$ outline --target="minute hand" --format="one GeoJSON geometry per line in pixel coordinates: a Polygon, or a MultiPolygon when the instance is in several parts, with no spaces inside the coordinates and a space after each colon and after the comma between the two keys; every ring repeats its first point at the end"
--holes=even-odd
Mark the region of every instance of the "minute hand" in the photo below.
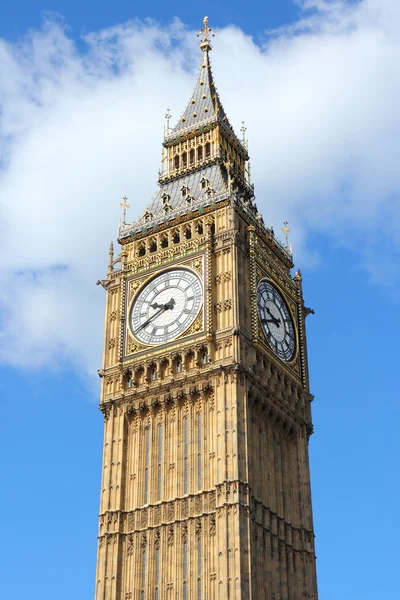
{"type": "Polygon", "coordinates": [[[139,331],[148,325],[151,321],[165,310],[166,310],[165,305],[164,305],[156,312],[144,323],[136,330],[139,331]]]}

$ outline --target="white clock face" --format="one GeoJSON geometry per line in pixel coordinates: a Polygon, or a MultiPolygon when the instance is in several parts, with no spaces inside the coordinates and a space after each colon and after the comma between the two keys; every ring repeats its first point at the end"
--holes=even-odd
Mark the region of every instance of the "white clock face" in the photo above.
{"type": "Polygon", "coordinates": [[[165,343],[179,336],[193,323],[199,312],[203,302],[203,290],[200,278],[190,270],[183,269],[172,269],[157,276],[147,283],[138,294],[133,303],[130,316],[130,324],[132,332],[137,339],[143,343],[153,345],[165,343]]]}
{"type": "Polygon", "coordinates": [[[261,280],[258,285],[257,301],[258,305],[258,313],[262,329],[267,340],[270,346],[280,359],[287,362],[291,361],[294,357],[296,345],[295,338],[295,331],[292,318],[288,309],[285,301],[279,291],[267,280],[261,280]]]}

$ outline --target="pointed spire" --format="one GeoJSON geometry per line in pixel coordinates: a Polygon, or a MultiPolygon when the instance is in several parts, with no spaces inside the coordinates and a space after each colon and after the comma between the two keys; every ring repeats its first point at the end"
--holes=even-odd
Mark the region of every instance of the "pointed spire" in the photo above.
{"type": "Polygon", "coordinates": [[[209,37],[214,35],[208,25],[208,17],[204,17],[203,21],[204,27],[198,35],[201,35],[201,40],[200,47],[203,53],[202,61],[198,78],[191,98],[182,116],[175,127],[166,137],[170,139],[186,131],[206,125],[210,123],[218,121],[232,131],[232,129],[219,97],[214,81],[209,57],[209,53],[212,49],[209,37]]]}

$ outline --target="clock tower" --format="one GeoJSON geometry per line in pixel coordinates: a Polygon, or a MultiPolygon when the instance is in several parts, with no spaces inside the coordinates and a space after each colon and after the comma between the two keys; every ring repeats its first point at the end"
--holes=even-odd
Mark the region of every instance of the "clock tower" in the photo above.
{"type": "Polygon", "coordinates": [[[304,317],[311,311],[304,306],[300,270],[292,277],[293,259],[288,247],[279,242],[258,212],[249,173],[247,143],[235,135],[215,87],[209,59],[211,30],[205,17],[201,43],[202,59],[196,86],[182,115],[174,129],[167,128],[163,145],[164,152],[157,196],[137,222],[121,225],[119,233],[120,254],[115,257],[111,245],[107,277],[100,282],[106,291],[105,335],[100,406],[105,424],[95,600],[284,600],[317,599],[317,592],[308,450],[309,437],[312,431],[304,317]]]}

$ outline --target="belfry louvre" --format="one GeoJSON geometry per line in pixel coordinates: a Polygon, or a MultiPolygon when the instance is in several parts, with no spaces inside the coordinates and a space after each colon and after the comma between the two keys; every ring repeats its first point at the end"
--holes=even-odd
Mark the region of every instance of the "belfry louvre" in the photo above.
{"type": "Polygon", "coordinates": [[[167,127],[163,147],[163,161],[157,196],[136,223],[122,223],[119,233],[120,252],[116,257],[111,244],[107,276],[100,282],[106,292],[105,339],[100,406],[105,424],[95,600],[266,600],[317,599],[317,592],[308,449],[312,429],[304,317],[311,311],[304,306],[300,270],[292,277],[293,260],[290,248],[280,243],[258,212],[249,171],[249,158],[244,126],[241,138],[234,133],[216,89],[210,64],[211,32],[205,17],[201,41],[202,61],[194,91],[175,128],[167,127]]]}

